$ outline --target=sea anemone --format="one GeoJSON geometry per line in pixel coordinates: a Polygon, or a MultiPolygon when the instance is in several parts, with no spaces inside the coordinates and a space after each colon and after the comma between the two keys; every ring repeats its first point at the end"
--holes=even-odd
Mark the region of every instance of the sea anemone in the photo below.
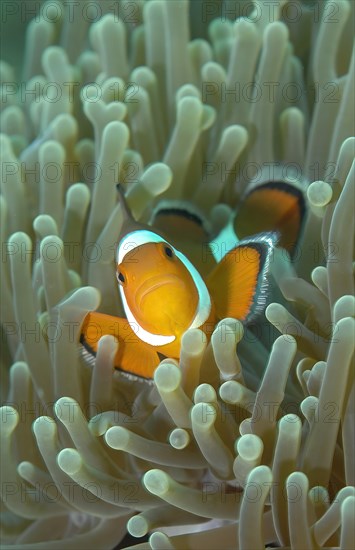
{"type": "MultiPolygon", "coordinates": [[[[37,6],[38,14],[28,23],[22,76],[5,61],[1,63],[2,97],[1,126],[2,341],[1,478],[3,549],[128,548],[126,533],[146,540],[130,548],[174,549],[262,549],[267,545],[300,550],[323,548],[354,549],[354,376],[352,365],[354,345],[353,218],[354,190],[354,1],[249,0],[230,1],[166,0],[100,2],[74,2],[48,1],[37,6]],[[87,366],[78,354],[79,329],[88,310],[122,316],[112,260],[122,220],[114,184],[122,182],[135,219],[148,221],[160,198],[191,201],[207,214],[216,235],[249,188],[274,178],[291,181],[306,192],[307,215],[292,263],[283,249],[277,250],[272,267],[273,294],[264,316],[248,328],[235,319],[222,320],[207,343],[197,328],[184,334],[179,362],[165,358],[155,371],[153,384],[125,378],[112,368],[117,343],[112,336],[101,338],[94,367],[87,366]]],[[[6,3],[5,16],[19,22],[32,2],[6,3]]]]}

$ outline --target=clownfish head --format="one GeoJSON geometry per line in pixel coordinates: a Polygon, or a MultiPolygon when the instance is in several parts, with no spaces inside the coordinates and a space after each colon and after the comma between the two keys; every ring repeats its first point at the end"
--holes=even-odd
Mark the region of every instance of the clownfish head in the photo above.
{"type": "Polygon", "coordinates": [[[200,326],[207,320],[211,310],[211,299],[204,281],[192,263],[160,234],[150,227],[139,224],[132,218],[121,190],[119,190],[121,204],[125,219],[116,255],[116,275],[123,305],[127,319],[137,336],[146,343],[155,346],[164,346],[180,339],[182,334],[188,329],[200,326]]]}

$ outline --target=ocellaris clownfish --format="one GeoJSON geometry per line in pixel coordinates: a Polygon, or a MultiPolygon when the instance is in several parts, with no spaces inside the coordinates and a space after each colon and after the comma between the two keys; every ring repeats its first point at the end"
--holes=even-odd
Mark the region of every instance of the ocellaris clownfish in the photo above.
{"type": "MultiPolygon", "coordinates": [[[[95,312],[88,313],[82,326],[80,341],[85,359],[91,361],[95,358],[100,337],[109,334],[118,338],[119,346],[115,359],[115,368],[131,377],[151,379],[162,357],[179,358],[182,335],[189,329],[200,328],[209,339],[217,322],[226,317],[236,318],[246,324],[266,308],[269,282],[268,277],[272,252],[280,238],[287,242],[298,234],[303,214],[301,197],[287,184],[275,188],[284,200],[274,212],[276,222],[273,227],[268,216],[257,227],[262,230],[255,236],[244,238],[203,278],[188,257],[177,249],[161,231],[135,221],[130,212],[121,187],[117,185],[124,218],[116,254],[116,275],[126,319],[95,312]],[[288,223],[291,213],[293,217],[294,224],[288,223]]],[[[241,234],[248,225],[249,214],[256,204],[263,205],[265,214],[265,192],[274,192],[275,186],[271,185],[269,189],[261,187],[259,199],[257,189],[247,195],[240,211],[241,221],[237,219],[241,234]]],[[[163,213],[171,221],[175,215],[181,221],[181,211],[177,210],[163,213]]],[[[188,227],[195,222],[203,233],[200,221],[185,215],[188,227]]]]}
{"type": "Polygon", "coordinates": [[[298,185],[281,180],[271,180],[251,187],[244,195],[237,210],[234,220],[234,229],[239,238],[243,238],[253,233],[272,231],[277,231],[280,235],[278,246],[287,250],[292,258],[296,250],[306,212],[306,205],[304,193],[302,185],[298,185]]]}

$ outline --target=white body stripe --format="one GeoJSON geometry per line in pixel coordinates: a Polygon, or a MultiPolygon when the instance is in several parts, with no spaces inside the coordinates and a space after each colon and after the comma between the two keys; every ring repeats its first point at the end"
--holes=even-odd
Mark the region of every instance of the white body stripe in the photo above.
{"type": "Polygon", "coordinates": [[[183,263],[190,273],[196,285],[199,297],[199,301],[196,315],[189,328],[198,328],[206,321],[210,314],[211,308],[211,301],[209,293],[207,288],[201,276],[197,270],[193,265],[183,254],[178,251],[174,249],[175,254],[183,263]]]}
{"type": "MultiPolygon", "coordinates": [[[[206,321],[209,316],[211,309],[211,299],[207,288],[200,274],[190,261],[163,238],[152,231],[146,230],[138,230],[126,235],[119,244],[117,251],[117,263],[120,264],[128,252],[139,246],[153,242],[157,243],[162,242],[167,244],[173,249],[176,256],[184,265],[191,275],[195,283],[199,298],[196,314],[191,324],[188,328],[198,328],[206,321]]],[[[175,335],[167,336],[153,334],[143,329],[134,316],[128,305],[123,286],[119,285],[120,292],[127,319],[131,325],[138,327],[136,334],[143,341],[154,346],[160,346],[168,344],[175,340],[175,335]]]]}

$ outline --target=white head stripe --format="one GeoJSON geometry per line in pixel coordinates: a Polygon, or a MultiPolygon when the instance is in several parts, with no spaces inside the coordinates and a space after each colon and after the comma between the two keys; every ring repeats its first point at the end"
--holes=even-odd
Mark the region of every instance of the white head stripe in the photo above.
{"type": "Polygon", "coordinates": [[[128,321],[134,333],[143,341],[153,346],[160,346],[168,344],[176,340],[174,335],[171,336],[157,335],[144,330],[135,318],[129,307],[125,296],[124,291],[122,286],[119,287],[122,301],[126,315],[128,321]]]}
{"type": "Polygon", "coordinates": [[[201,326],[207,319],[210,313],[211,309],[211,301],[209,293],[205,283],[197,270],[189,260],[180,252],[174,249],[175,254],[182,262],[190,273],[193,279],[197,289],[199,297],[199,301],[196,315],[189,328],[197,328],[201,326]]]}
{"type": "Polygon", "coordinates": [[[162,242],[169,243],[159,235],[151,231],[141,229],[143,230],[137,230],[127,234],[120,242],[117,251],[117,263],[121,264],[126,254],[137,247],[145,244],[155,242],[155,243],[162,242]]]}

